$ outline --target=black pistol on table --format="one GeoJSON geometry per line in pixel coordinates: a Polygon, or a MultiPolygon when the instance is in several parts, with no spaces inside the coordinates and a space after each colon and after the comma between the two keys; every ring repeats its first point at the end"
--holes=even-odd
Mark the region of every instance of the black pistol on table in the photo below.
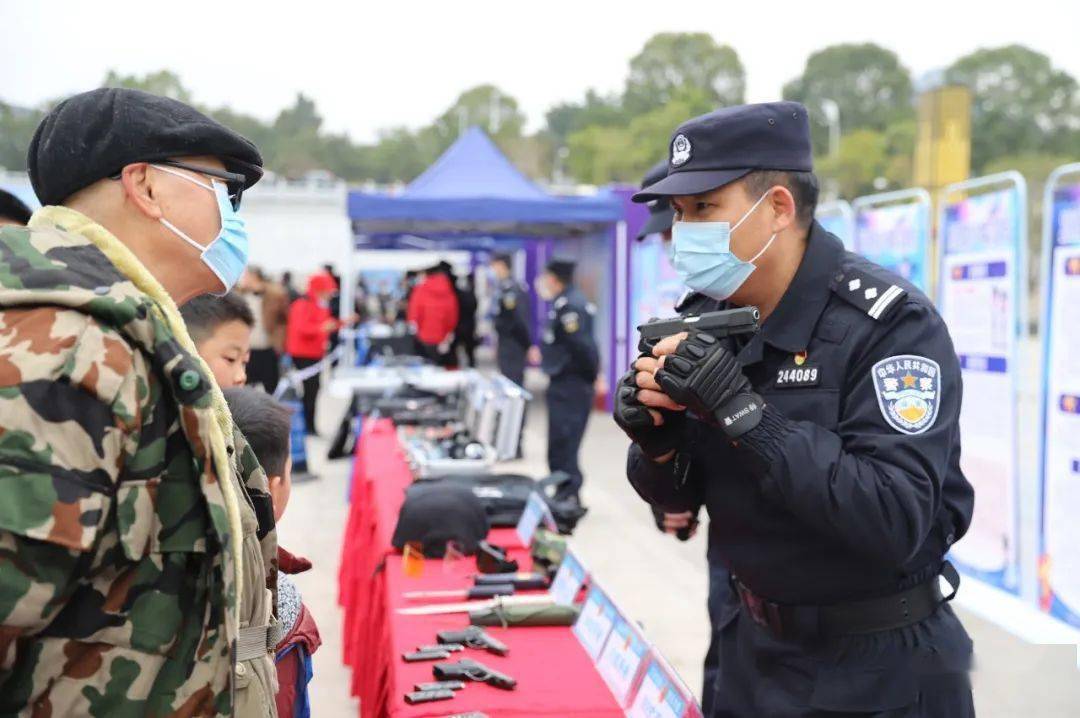
{"type": "Polygon", "coordinates": [[[735,335],[756,333],[759,329],[760,312],[756,307],[750,306],[663,319],[654,318],[643,324],[638,326],[640,337],[638,348],[643,354],[651,354],[653,348],[662,338],[680,333],[693,331],[708,334],[718,339],[735,335]]]}
{"type": "Polygon", "coordinates": [[[476,661],[469,659],[462,659],[456,662],[438,663],[433,666],[433,673],[435,678],[441,681],[460,680],[468,680],[485,683],[494,687],[506,690],[513,690],[516,685],[516,679],[494,670],[476,661]]]}
{"type": "Polygon", "coordinates": [[[477,626],[470,626],[461,630],[437,632],[437,639],[439,644],[461,644],[473,648],[482,649],[499,656],[505,656],[510,651],[506,645],[489,635],[484,629],[477,626]]]}

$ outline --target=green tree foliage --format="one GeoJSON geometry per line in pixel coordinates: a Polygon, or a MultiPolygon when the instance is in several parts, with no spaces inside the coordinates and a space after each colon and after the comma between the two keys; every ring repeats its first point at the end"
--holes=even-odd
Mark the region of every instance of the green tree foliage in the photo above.
{"type": "Polygon", "coordinates": [[[449,147],[465,128],[476,125],[497,141],[520,136],[525,122],[525,116],[520,110],[516,100],[492,85],[481,85],[463,92],[449,109],[437,118],[434,124],[435,133],[443,147],[449,147]]]}
{"type": "Polygon", "coordinates": [[[26,167],[27,150],[35,129],[44,115],[43,111],[18,108],[0,102],[0,168],[18,171],[24,171],[26,167]]]}
{"type": "Polygon", "coordinates": [[[972,111],[972,168],[977,173],[983,173],[993,160],[1005,154],[1042,153],[1080,154],[1080,93],[1076,79],[1052,66],[1049,57],[1019,45],[979,50],[958,59],[946,71],[946,81],[969,86],[974,96],[972,111]]]}
{"type": "Polygon", "coordinates": [[[616,97],[604,97],[589,88],[582,103],[559,103],[546,113],[547,131],[556,142],[564,143],[571,134],[587,127],[602,126],[617,126],[625,120],[620,98],[616,97]]]}
{"type": "MultiPolygon", "coordinates": [[[[546,112],[544,128],[532,135],[524,133],[525,117],[514,97],[490,84],[469,88],[429,124],[418,128],[386,128],[372,144],[355,143],[346,134],[327,132],[314,100],[302,94],[269,121],[226,107],[200,109],[252,140],[261,149],[269,169],[290,177],[321,168],[351,182],[404,183],[416,177],[470,125],[481,126],[521,169],[534,178],[551,178],[554,168],[574,181],[600,184],[615,181],[637,183],[646,170],[666,153],[672,131],[685,120],[722,106],[744,102],[745,72],[736,51],[703,33],[662,33],[651,37],[629,63],[622,93],[608,95],[589,89],[581,100],[559,103],[546,112]]],[[[870,43],[833,45],[811,54],[801,75],[785,85],[782,96],[803,102],[810,109],[818,169],[826,188],[848,198],[883,189],[910,187],[915,139],[912,80],[895,53],[870,43]],[[824,99],[837,102],[843,134],[837,156],[828,158],[828,129],[822,119],[824,99]]],[[[976,174],[1015,166],[1028,176],[1034,193],[1052,164],[1080,158],[1080,93],[1076,79],[1053,67],[1047,57],[1020,45],[980,50],[957,60],[946,72],[946,81],[969,85],[974,93],[972,164],[976,174]]],[[[24,170],[26,149],[41,117],[56,101],[32,109],[0,104],[0,167],[24,170]]],[[[195,104],[195,98],[173,71],[162,70],[141,76],[108,72],[102,85],[136,88],[195,104]]]]}
{"type": "Polygon", "coordinates": [[[127,75],[122,75],[110,69],[102,83],[102,87],[115,87],[142,90],[156,95],[168,97],[190,104],[193,102],[189,90],[183,85],[179,76],[170,70],[160,70],[143,76],[127,75]]]}
{"type": "Polygon", "coordinates": [[[884,133],[870,129],[858,129],[843,135],[836,156],[821,158],[816,164],[816,170],[826,187],[833,188],[841,197],[854,197],[878,191],[874,181],[884,176],[889,163],[888,142],[884,133]]]}
{"type": "Polygon", "coordinates": [[[715,107],[743,103],[745,93],[745,71],[734,49],[725,45],[719,45],[708,33],[659,33],[648,40],[642,50],[632,58],[623,99],[623,107],[627,113],[637,116],[677,100],[680,95],[688,91],[700,92],[715,107]]]}
{"type": "Polygon", "coordinates": [[[598,184],[613,181],[637,183],[650,167],[665,157],[672,130],[687,119],[714,109],[711,96],[698,89],[688,89],[678,93],[667,103],[635,117],[623,126],[595,126],[587,127],[570,135],[567,142],[569,150],[568,167],[571,175],[582,182],[598,184]]]}
{"type": "MultiPolygon", "coordinates": [[[[810,55],[802,75],[786,84],[783,89],[783,99],[800,101],[809,108],[812,118],[823,118],[823,101],[831,100],[838,105],[841,129],[845,132],[861,129],[884,130],[892,123],[913,118],[912,80],[907,69],[903,67],[895,53],[872,43],[832,45],[810,55]]],[[[823,155],[828,149],[828,130],[823,121],[812,123],[812,134],[816,152],[823,155]]]]}

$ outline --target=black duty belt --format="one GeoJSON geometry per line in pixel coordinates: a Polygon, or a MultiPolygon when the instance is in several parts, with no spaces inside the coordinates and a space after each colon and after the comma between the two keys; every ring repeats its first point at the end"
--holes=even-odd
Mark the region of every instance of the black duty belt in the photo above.
{"type": "Polygon", "coordinates": [[[750,618],[782,639],[802,639],[873,633],[903,627],[917,623],[932,615],[941,604],[951,600],[955,595],[960,583],[959,575],[951,563],[944,561],[940,573],[950,584],[952,592],[944,597],[939,586],[938,575],[914,587],[890,596],[823,606],[780,604],[758,596],[736,578],[731,579],[743,608],[750,618]]]}

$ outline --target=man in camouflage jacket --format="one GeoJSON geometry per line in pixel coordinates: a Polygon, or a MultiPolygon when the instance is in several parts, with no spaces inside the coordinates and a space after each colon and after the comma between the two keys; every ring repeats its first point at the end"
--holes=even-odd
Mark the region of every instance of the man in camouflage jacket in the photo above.
{"type": "Polygon", "coordinates": [[[200,255],[157,229],[163,213],[204,212],[207,198],[150,164],[171,155],[196,170],[182,170],[203,181],[244,169],[247,187],[259,178],[261,160],[251,143],[180,103],[133,91],[107,90],[76,96],[57,107],[43,122],[30,149],[31,180],[45,205],[25,227],[0,229],[0,716],[274,716],[274,599],[276,542],[264,475],[242,437],[235,432],[219,389],[196,352],[173,301],[222,288],[222,281],[199,265],[200,255]],[[63,133],[102,133],[68,142],[83,152],[73,157],[63,133]]]}

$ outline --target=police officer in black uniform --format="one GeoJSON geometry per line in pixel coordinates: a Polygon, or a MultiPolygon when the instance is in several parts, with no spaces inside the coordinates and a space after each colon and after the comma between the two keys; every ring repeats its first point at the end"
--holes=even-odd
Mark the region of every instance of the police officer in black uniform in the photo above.
{"type": "MultiPolygon", "coordinates": [[[[702,710],[706,716],[710,713],[718,664],[718,643],[715,639],[715,628],[731,592],[729,572],[710,543],[708,548],[707,559],[709,571],[709,582],[707,603],[712,635],[703,664],[702,710]]],[[[649,217],[636,236],[639,242],[654,234],[659,234],[666,247],[670,250],[672,238],[671,233],[674,220],[674,211],[668,197],[662,196],[648,200],[649,217]]],[[[700,505],[686,511],[666,512],[654,504],[651,508],[658,530],[675,535],[681,541],[689,540],[697,531],[700,505]]],[[[689,290],[677,303],[675,311],[686,313],[694,313],[706,309],[709,298],[689,290]]],[[[645,176],[641,185],[642,189],[655,184],[666,177],[668,172],[668,161],[664,159],[652,167],[645,176]]]]}
{"type": "Polygon", "coordinates": [[[490,266],[498,282],[495,298],[494,326],[497,337],[497,362],[500,373],[518,385],[523,387],[527,352],[532,343],[530,324],[531,309],[528,294],[524,286],[515,280],[512,273],[512,258],[506,254],[496,254],[491,259],[490,266]]]}
{"type": "MultiPolygon", "coordinates": [[[[640,241],[653,234],[661,235],[665,243],[670,242],[672,225],[674,220],[674,211],[668,197],[657,197],[647,201],[649,216],[635,238],[640,241]]],[[[648,170],[642,182],[642,189],[658,182],[667,176],[668,163],[666,159],[659,162],[648,170]]]]}
{"type": "Polygon", "coordinates": [[[959,467],[960,367],[947,329],[931,302],[913,286],[875,264],[845,251],[840,241],[812,220],[817,198],[806,109],[795,102],[729,107],[685,122],[672,137],[668,176],[635,196],[638,201],[670,196],[675,209],[675,264],[689,286],[709,299],[694,311],[756,305],[764,323],[755,335],[721,340],[695,332],[663,339],[621,382],[616,394],[615,419],[634,441],[628,456],[628,479],[643,498],[669,512],[705,504],[710,516],[710,544],[733,574],[734,596],[724,608],[717,632],[719,667],[712,709],[713,716],[973,716],[968,673],[972,642],[940,591],[939,575],[956,589],[959,577],[943,555],[969,526],[974,494],[959,467]]]}
{"type": "Polygon", "coordinates": [[[539,294],[552,302],[548,325],[544,332],[541,350],[543,371],[551,378],[547,392],[548,422],[548,462],[550,472],[563,471],[571,477],[571,481],[561,486],[556,499],[580,502],[579,494],[583,479],[578,463],[578,454],[594,398],[594,384],[599,368],[599,356],[593,333],[593,316],[596,310],[573,285],[574,262],[556,259],[549,262],[539,280],[539,294]]]}

